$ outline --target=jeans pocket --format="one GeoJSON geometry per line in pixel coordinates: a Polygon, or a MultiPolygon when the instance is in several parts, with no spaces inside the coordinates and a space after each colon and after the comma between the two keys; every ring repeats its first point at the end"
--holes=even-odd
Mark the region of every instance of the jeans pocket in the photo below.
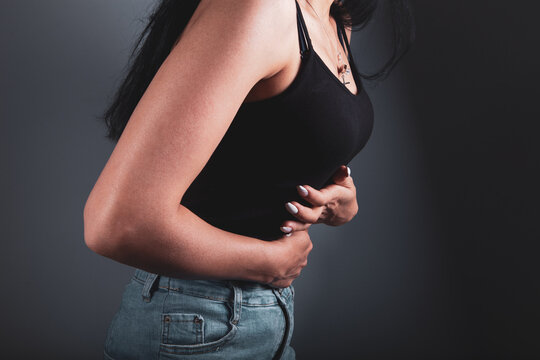
{"type": "Polygon", "coordinates": [[[203,333],[204,329],[204,318],[198,314],[176,313],[164,313],[162,316],[162,333],[161,342],[162,344],[183,345],[195,345],[203,343],[204,335],[203,333]]]}
{"type": "Polygon", "coordinates": [[[175,358],[170,355],[180,355],[199,354],[217,351],[235,336],[238,328],[236,324],[231,321],[233,312],[230,303],[179,293],[169,295],[166,312],[162,312],[162,335],[160,345],[160,358],[175,358]]]}

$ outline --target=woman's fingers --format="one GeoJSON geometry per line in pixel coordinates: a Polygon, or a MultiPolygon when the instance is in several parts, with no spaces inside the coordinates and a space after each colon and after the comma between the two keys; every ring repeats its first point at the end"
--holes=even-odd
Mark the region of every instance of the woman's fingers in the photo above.
{"type": "MultiPolygon", "coordinates": [[[[294,231],[307,229],[310,225],[318,222],[325,207],[336,195],[339,190],[339,186],[332,184],[324,188],[318,190],[308,185],[298,185],[296,188],[301,197],[314,206],[312,207],[305,206],[295,201],[287,202],[285,206],[288,212],[295,216],[300,221],[286,221],[280,226],[281,231],[289,235],[294,231]]],[[[346,173],[348,167],[344,167],[346,173]]]]}
{"type": "Polygon", "coordinates": [[[340,199],[351,193],[351,191],[355,192],[355,187],[352,179],[350,176],[342,180],[341,179],[339,184],[335,183],[327,185],[319,190],[315,189],[308,185],[298,185],[297,188],[300,195],[310,203],[315,206],[323,207],[336,201],[336,199],[340,199]]]}
{"type": "Polygon", "coordinates": [[[299,195],[310,203],[316,206],[323,206],[327,203],[328,199],[327,200],[328,195],[326,192],[317,190],[312,187],[308,185],[299,185],[296,187],[299,195]]]}
{"type": "Polygon", "coordinates": [[[294,231],[304,230],[310,227],[311,225],[310,223],[306,223],[289,220],[288,220],[283,223],[281,227],[280,226],[281,231],[287,234],[291,233],[294,231]]]}
{"type": "Polygon", "coordinates": [[[299,203],[295,201],[286,202],[285,206],[288,212],[295,216],[299,220],[302,222],[312,223],[316,223],[322,212],[323,208],[322,206],[317,206],[312,208],[304,206],[299,203]]]}
{"type": "Polygon", "coordinates": [[[324,222],[328,216],[327,208],[333,204],[349,202],[351,198],[355,198],[355,190],[354,183],[350,174],[350,168],[343,164],[335,173],[332,178],[334,182],[318,190],[308,185],[297,185],[296,188],[299,195],[313,206],[311,207],[302,205],[296,201],[287,202],[285,205],[287,211],[296,217],[300,221],[285,221],[280,228],[281,231],[289,235],[296,230],[304,230],[312,224],[324,222]]]}
{"type": "Polygon", "coordinates": [[[351,176],[351,171],[349,167],[345,165],[341,165],[340,167],[332,177],[334,183],[345,187],[350,188],[354,186],[354,184],[353,180],[351,176]]]}

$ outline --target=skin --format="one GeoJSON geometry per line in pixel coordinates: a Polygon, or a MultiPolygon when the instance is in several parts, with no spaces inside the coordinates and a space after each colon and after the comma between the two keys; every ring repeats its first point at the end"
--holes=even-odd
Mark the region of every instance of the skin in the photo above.
{"type": "MultiPolygon", "coordinates": [[[[284,90],[293,80],[300,64],[295,5],[293,0],[202,0],[190,21],[144,93],[87,199],[84,210],[84,236],[86,245],[94,252],[124,264],[167,276],[190,279],[238,279],[266,283],[276,287],[287,287],[299,276],[313,247],[307,228],[300,230],[298,223],[290,234],[274,241],[266,241],[225,231],[207,223],[180,203],[184,193],[203,168],[221,140],[242,103],[249,100],[272,96],[284,90]]],[[[310,199],[318,204],[312,211],[319,212],[320,222],[337,224],[351,217],[352,178],[331,188],[318,190],[308,187],[310,199]]],[[[302,3],[305,18],[314,45],[332,70],[332,58],[324,53],[325,35],[302,3]]],[[[307,209],[301,209],[302,220],[314,219],[307,209]]],[[[312,0],[312,6],[330,6],[330,2],[312,0]]]]}
{"type": "Polygon", "coordinates": [[[291,234],[295,231],[304,230],[308,229],[312,224],[323,223],[332,226],[338,226],[349,222],[358,213],[358,205],[356,195],[356,189],[350,173],[350,169],[343,164],[338,171],[334,174],[333,179],[334,183],[318,190],[308,185],[301,185],[297,186],[298,193],[313,206],[309,207],[305,206],[295,201],[288,202],[298,210],[292,212],[289,206],[285,208],[299,220],[297,221],[288,220],[282,223],[280,229],[285,233],[291,234]]]}
{"type": "MultiPolygon", "coordinates": [[[[329,15],[330,7],[334,0],[308,0],[311,4],[321,19],[319,19],[313,10],[305,0],[298,0],[311,40],[313,46],[317,53],[332,72],[338,78],[336,54],[336,45],[341,45],[337,36],[335,20],[329,15]],[[333,41],[331,44],[328,37],[329,35],[333,41]]],[[[300,66],[301,60],[298,54],[299,49],[296,24],[296,17],[294,16],[294,21],[292,31],[296,36],[287,36],[286,41],[279,44],[282,47],[286,46],[289,48],[287,64],[277,73],[266,79],[263,79],[253,87],[245,100],[246,102],[258,100],[272,96],[285,90],[295,77],[300,66]]],[[[357,87],[352,76],[347,79],[350,83],[346,85],[352,93],[357,94],[357,87]]],[[[343,61],[350,67],[347,60],[346,49],[341,48],[343,61]]],[[[352,33],[351,29],[346,27],[345,29],[347,36],[350,42],[352,33]]],[[[291,1],[294,13],[296,15],[296,9],[293,1],[291,1]]]]}

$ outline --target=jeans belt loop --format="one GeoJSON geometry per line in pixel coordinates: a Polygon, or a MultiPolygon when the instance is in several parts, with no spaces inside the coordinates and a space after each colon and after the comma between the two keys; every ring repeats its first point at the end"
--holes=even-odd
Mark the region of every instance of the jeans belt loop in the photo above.
{"type": "Polygon", "coordinates": [[[242,306],[242,290],[240,286],[237,281],[231,280],[233,281],[229,281],[229,283],[232,288],[234,294],[233,305],[233,312],[230,321],[233,325],[237,325],[240,319],[241,312],[242,306]]]}
{"type": "Polygon", "coordinates": [[[145,302],[150,302],[151,300],[152,292],[152,288],[154,284],[159,277],[159,275],[157,274],[147,272],[147,276],[143,289],[142,293],[142,297],[145,302]]]}

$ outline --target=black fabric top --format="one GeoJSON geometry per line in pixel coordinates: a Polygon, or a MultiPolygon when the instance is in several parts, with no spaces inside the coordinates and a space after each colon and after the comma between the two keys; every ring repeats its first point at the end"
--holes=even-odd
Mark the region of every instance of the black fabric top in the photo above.
{"type": "Polygon", "coordinates": [[[364,89],[350,50],[343,24],[337,20],[337,30],[342,46],[346,46],[352,74],[358,89],[355,95],[330,70],[312,47],[311,42],[300,7],[296,1],[301,61],[299,72],[291,84],[282,92],[269,98],[243,103],[221,141],[205,166],[187,190],[181,203],[211,225],[230,232],[266,240],[274,240],[285,235],[279,228],[286,219],[297,220],[285,207],[285,203],[293,200],[307,206],[312,206],[297,193],[296,185],[307,185],[319,189],[331,183],[331,178],[340,165],[347,165],[366,144],[371,134],[373,126],[373,110],[371,101],[364,89]]]}

